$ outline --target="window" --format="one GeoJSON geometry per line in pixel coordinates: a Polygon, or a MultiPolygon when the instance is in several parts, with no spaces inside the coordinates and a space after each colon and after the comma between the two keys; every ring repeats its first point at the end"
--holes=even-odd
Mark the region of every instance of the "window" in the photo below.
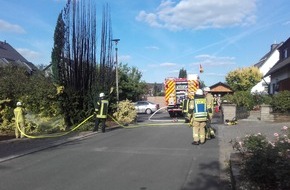
{"type": "Polygon", "coordinates": [[[287,49],[284,49],[284,58],[287,58],[288,57],[288,53],[287,49]]]}

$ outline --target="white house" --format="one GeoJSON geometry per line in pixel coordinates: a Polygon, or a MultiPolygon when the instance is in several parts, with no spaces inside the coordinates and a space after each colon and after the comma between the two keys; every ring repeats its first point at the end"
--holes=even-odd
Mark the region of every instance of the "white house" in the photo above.
{"type": "Polygon", "coordinates": [[[280,54],[278,50],[278,48],[284,43],[279,43],[281,44],[272,44],[271,47],[270,51],[259,60],[260,61],[253,66],[258,67],[263,76],[262,80],[258,83],[251,89],[251,93],[268,93],[269,84],[271,83],[271,79],[270,76],[265,76],[274,65],[278,62],[280,54]]]}
{"type": "Polygon", "coordinates": [[[271,94],[275,94],[286,90],[290,91],[290,43],[290,38],[288,38],[278,49],[279,53],[280,51],[280,56],[279,60],[270,70],[265,76],[266,77],[271,77],[271,80],[269,92],[271,94]]]}

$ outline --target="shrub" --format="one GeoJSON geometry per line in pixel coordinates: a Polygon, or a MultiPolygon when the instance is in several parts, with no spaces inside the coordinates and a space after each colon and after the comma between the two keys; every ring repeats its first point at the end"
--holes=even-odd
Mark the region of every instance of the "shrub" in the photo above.
{"type": "Polygon", "coordinates": [[[290,173],[290,131],[287,126],[283,126],[281,134],[277,133],[274,134],[274,141],[269,141],[264,135],[260,134],[248,135],[241,139],[242,140],[237,139],[233,141],[233,148],[241,153],[243,157],[241,165],[241,173],[244,184],[245,189],[261,189],[265,190],[276,189],[290,189],[290,183],[289,179],[290,173]]]}
{"type": "Polygon", "coordinates": [[[246,107],[248,111],[249,110],[252,110],[254,106],[254,101],[253,97],[249,91],[239,91],[237,92],[236,92],[232,95],[227,95],[222,98],[222,100],[227,100],[227,102],[233,103],[237,105],[239,107],[246,107]]]}
{"type": "Polygon", "coordinates": [[[267,94],[263,93],[256,93],[252,94],[254,102],[254,105],[269,104],[273,103],[272,102],[272,97],[267,94]]]}
{"type": "Polygon", "coordinates": [[[282,91],[277,94],[276,93],[273,97],[273,100],[271,104],[273,108],[273,111],[280,112],[289,112],[290,110],[290,91],[282,91]]]}
{"type": "Polygon", "coordinates": [[[124,124],[128,124],[132,122],[136,119],[137,115],[137,113],[134,106],[131,101],[127,100],[126,100],[119,102],[119,104],[117,106],[117,110],[113,115],[116,119],[119,122],[124,124]]]}
{"type": "Polygon", "coordinates": [[[248,111],[249,110],[253,110],[255,108],[260,108],[258,107],[262,104],[269,104],[271,105],[273,101],[272,97],[267,94],[261,93],[256,93],[252,94],[248,91],[238,91],[231,95],[225,95],[222,99],[222,101],[226,100],[227,102],[236,104],[238,108],[239,107],[246,107],[248,111]]]}

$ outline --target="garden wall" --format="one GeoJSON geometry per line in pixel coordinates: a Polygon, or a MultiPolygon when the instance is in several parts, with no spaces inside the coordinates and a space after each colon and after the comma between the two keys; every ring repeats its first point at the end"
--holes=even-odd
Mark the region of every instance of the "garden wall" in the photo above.
{"type": "Polygon", "coordinates": [[[149,96],[148,95],[147,100],[152,102],[155,103],[159,104],[160,108],[166,106],[165,101],[165,97],[163,96],[149,96]]]}

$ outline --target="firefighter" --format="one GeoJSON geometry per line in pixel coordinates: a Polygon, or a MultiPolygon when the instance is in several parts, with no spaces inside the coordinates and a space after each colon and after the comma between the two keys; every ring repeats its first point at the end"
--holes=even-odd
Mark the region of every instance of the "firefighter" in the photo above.
{"type": "Polygon", "coordinates": [[[218,111],[220,111],[221,107],[221,94],[218,94],[217,101],[218,111]]]}
{"type": "Polygon", "coordinates": [[[189,109],[189,103],[190,99],[188,97],[186,93],[185,96],[185,97],[182,102],[181,106],[183,115],[185,119],[185,123],[188,123],[189,121],[189,117],[190,119],[188,111],[189,109]]]}
{"type": "Polygon", "coordinates": [[[18,106],[14,109],[15,123],[15,137],[18,138],[22,138],[24,137],[25,129],[25,116],[26,112],[24,108],[23,109],[22,104],[21,102],[17,102],[16,106],[18,106]],[[19,129],[22,131],[21,133],[19,130],[19,129]]]}
{"type": "Polygon", "coordinates": [[[60,109],[60,114],[63,116],[65,129],[68,130],[72,125],[70,113],[70,107],[69,102],[70,102],[68,94],[65,91],[65,87],[63,86],[57,86],[57,93],[55,97],[52,97],[52,98],[57,100],[58,105],[60,109]]]}
{"type": "Polygon", "coordinates": [[[208,139],[208,140],[215,137],[215,134],[214,130],[211,125],[212,120],[213,116],[214,104],[214,100],[213,96],[210,92],[210,88],[208,87],[206,87],[202,90],[204,90],[204,93],[207,103],[208,118],[206,128],[206,139],[208,139]]]}
{"type": "Polygon", "coordinates": [[[214,103],[214,107],[216,114],[218,111],[218,99],[216,94],[214,94],[214,101],[213,99],[214,103]]]}
{"type": "Polygon", "coordinates": [[[193,102],[194,102],[193,107],[194,105],[193,112],[192,121],[193,133],[193,140],[192,144],[195,145],[203,144],[205,141],[205,128],[208,115],[207,110],[207,106],[206,99],[201,89],[198,89],[195,94],[193,102]]]}
{"type": "Polygon", "coordinates": [[[93,131],[98,131],[99,125],[101,122],[102,124],[102,131],[104,134],[105,130],[105,123],[107,118],[108,108],[109,101],[105,99],[105,95],[104,93],[100,93],[99,96],[99,101],[97,103],[95,110],[96,117],[95,124],[93,131]]]}

